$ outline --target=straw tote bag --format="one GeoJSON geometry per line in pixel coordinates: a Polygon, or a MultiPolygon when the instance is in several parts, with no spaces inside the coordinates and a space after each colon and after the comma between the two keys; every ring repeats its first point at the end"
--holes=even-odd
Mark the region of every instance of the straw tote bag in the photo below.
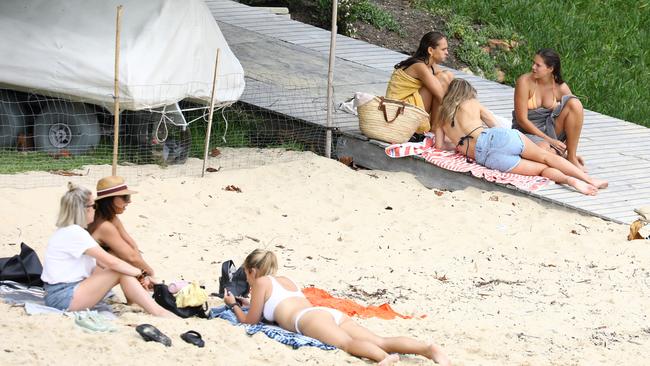
{"type": "Polygon", "coordinates": [[[359,121],[359,126],[362,133],[369,138],[375,139],[394,144],[407,142],[415,132],[420,124],[429,119],[429,114],[423,110],[413,105],[402,101],[389,99],[375,96],[369,102],[357,106],[359,121]]]}

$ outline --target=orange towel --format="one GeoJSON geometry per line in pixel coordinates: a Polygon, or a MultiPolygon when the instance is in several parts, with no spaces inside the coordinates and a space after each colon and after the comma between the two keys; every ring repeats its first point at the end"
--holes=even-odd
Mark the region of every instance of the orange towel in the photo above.
{"type": "MultiPolygon", "coordinates": [[[[313,287],[303,288],[302,292],[311,303],[315,306],[322,306],[336,309],[350,316],[356,315],[363,318],[376,317],[383,319],[393,319],[397,317],[406,319],[410,319],[414,317],[400,314],[396,312],[386,303],[379,306],[369,306],[365,307],[351,300],[334,297],[324,290],[313,287]]],[[[423,318],[427,315],[423,315],[418,318],[423,318]]]]}

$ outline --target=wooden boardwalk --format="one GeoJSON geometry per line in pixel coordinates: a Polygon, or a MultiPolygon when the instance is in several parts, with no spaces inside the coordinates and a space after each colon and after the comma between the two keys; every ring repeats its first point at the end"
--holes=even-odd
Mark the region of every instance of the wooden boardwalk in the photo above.
{"type": "MultiPolygon", "coordinates": [[[[231,48],[244,67],[247,85],[242,100],[249,103],[316,124],[326,125],[326,85],[330,32],[255,8],[226,0],[205,0],[220,26],[231,48]]],[[[551,185],[534,193],[518,192],[616,222],[628,223],[637,218],[634,208],[650,205],[650,129],[591,111],[586,110],[584,127],[578,152],[585,158],[591,175],[609,180],[611,186],[594,197],[587,197],[562,186],[551,185]]],[[[353,154],[356,161],[369,168],[411,171],[429,186],[448,186],[452,188],[471,185],[487,189],[505,189],[518,191],[510,186],[501,186],[480,180],[466,174],[444,171],[417,158],[389,159],[383,153],[384,143],[367,139],[360,133],[356,116],[338,111],[334,114],[334,123],[340,132],[336,149],[339,153],[353,154]]],[[[394,64],[404,59],[405,55],[341,35],[336,35],[336,60],[334,86],[336,103],[346,100],[358,91],[383,95],[394,64]]],[[[513,106],[513,88],[451,69],[456,76],[469,80],[477,90],[481,102],[499,116],[510,119],[513,106]]]]}

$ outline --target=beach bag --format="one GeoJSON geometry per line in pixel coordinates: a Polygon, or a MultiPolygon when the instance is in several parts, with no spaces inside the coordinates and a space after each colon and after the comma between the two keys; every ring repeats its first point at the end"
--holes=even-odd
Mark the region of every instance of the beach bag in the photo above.
{"type": "Polygon", "coordinates": [[[20,254],[5,258],[0,258],[0,280],[10,280],[30,286],[43,286],[43,283],[40,277],[43,269],[42,265],[35,251],[25,243],[21,243],[21,249],[20,254]]]}
{"type": "Polygon", "coordinates": [[[169,290],[167,285],[163,283],[159,284],[154,284],[154,288],[153,299],[162,307],[182,318],[196,317],[203,318],[207,318],[207,313],[208,309],[207,302],[199,306],[178,307],[174,295],[169,290]]]}
{"type": "Polygon", "coordinates": [[[231,292],[234,297],[247,297],[249,293],[249,288],[243,266],[237,268],[232,260],[229,260],[222,263],[221,272],[221,276],[219,279],[219,291],[217,296],[223,298],[226,287],[231,292]]]}
{"type": "Polygon", "coordinates": [[[389,99],[376,96],[366,103],[357,105],[357,109],[359,120],[359,127],[362,133],[369,138],[384,141],[392,144],[399,143],[404,143],[408,141],[420,125],[425,122],[428,124],[429,114],[423,110],[413,105],[402,101],[389,99]]]}
{"type": "Polygon", "coordinates": [[[179,308],[186,307],[190,307],[201,306],[206,303],[208,299],[208,295],[205,289],[201,288],[198,283],[192,281],[192,283],[184,287],[176,294],[175,293],[176,304],[179,308]]]}

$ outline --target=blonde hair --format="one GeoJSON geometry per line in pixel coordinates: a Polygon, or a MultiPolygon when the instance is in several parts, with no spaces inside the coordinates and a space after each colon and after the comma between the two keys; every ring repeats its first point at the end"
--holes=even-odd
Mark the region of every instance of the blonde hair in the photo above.
{"type": "Polygon", "coordinates": [[[56,224],[58,228],[66,227],[75,224],[84,228],[87,226],[86,209],[86,203],[92,196],[91,191],[83,187],[75,185],[71,182],[68,182],[68,191],[61,197],[60,204],[60,208],[56,224]]]}
{"type": "Polygon", "coordinates": [[[273,252],[266,250],[260,249],[256,249],[248,255],[244,261],[243,265],[246,270],[256,269],[258,277],[269,275],[273,275],[277,272],[278,264],[277,258],[273,252]]]}
{"type": "Polygon", "coordinates": [[[457,78],[453,80],[450,84],[439,109],[439,115],[438,122],[441,126],[447,123],[453,123],[457,111],[460,104],[463,102],[477,97],[477,93],[475,89],[467,80],[457,78]]]}

